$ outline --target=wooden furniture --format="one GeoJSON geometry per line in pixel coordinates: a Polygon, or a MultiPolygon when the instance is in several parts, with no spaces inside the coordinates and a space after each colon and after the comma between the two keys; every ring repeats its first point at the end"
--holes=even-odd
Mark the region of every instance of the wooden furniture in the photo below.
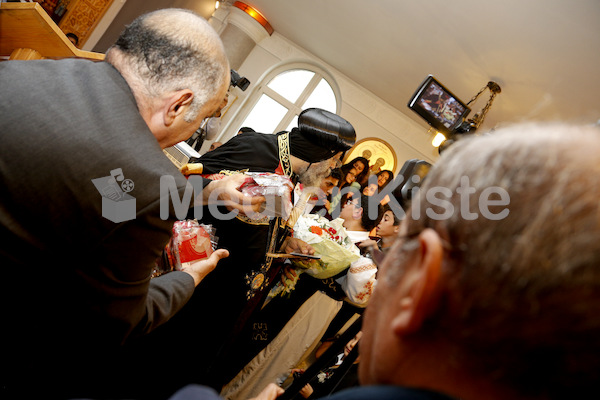
{"type": "Polygon", "coordinates": [[[78,36],[79,40],[79,48],[83,47],[96,27],[112,4],[114,0],[70,0],[67,6],[67,10],[58,24],[62,31],[66,33],[70,32],[78,36]]]}
{"type": "Polygon", "coordinates": [[[104,59],[104,54],[80,50],[76,48],[41,6],[37,3],[12,3],[0,3],[0,56],[10,56],[9,60],[27,60],[49,58],[63,58],[76,57],[99,61],[104,59]]]}

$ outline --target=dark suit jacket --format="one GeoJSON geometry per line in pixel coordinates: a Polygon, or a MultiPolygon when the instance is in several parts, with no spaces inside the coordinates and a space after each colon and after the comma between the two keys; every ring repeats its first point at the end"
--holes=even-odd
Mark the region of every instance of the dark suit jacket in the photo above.
{"type": "MultiPolygon", "coordinates": [[[[405,388],[394,386],[364,386],[344,390],[322,399],[333,400],[434,400],[452,400],[450,397],[434,392],[424,390],[405,388]]],[[[212,400],[221,399],[217,395],[208,388],[197,385],[189,385],[176,392],[169,400],[191,400],[208,399],[212,400]]]]}
{"type": "Polygon", "coordinates": [[[74,387],[78,374],[89,364],[131,336],[146,333],[168,319],[190,298],[194,288],[193,280],[188,274],[176,272],[150,280],[155,261],[170,237],[174,217],[160,218],[160,177],[172,176],[176,187],[181,193],[187,181],[165,156],[140,115],[133,95],[122,76],[109,63],[78,60],[37,60],[0,62],[0,238],[2,319],[1,350],[2,379],[11,382],[28,382],[32,376],[47,381],[49,389],[66,377],[74,387]],[[109,175],[118,168],[136,185],[129,194],[136,199],[135,219],[116,223],[102,216],[102,197],[91,180],[109,175]]]}
{"type": "Polygon", "coordinates": [[[326,398],[328,400],[370,400],[374,399],[381,400],[453,400],[449,397],[439,393],[426,390],[407,388],[396,386],[360,386],[362,387],[351,388],[338,392],[326,398]]]}

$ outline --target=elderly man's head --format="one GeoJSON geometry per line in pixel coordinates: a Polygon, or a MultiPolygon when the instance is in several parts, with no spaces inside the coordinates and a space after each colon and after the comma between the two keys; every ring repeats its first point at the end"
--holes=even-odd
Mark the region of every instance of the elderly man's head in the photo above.
{"type": "Polygon", "coordinates": [[[487,399],[537,396],[568,398],[592,389],[597,396],[600,376],[600,239],[600,130],[591,127],[543,126],[530,125],[507,128],[482,137],[463,139],[452,146],[431,170],[401,225],[399,238],[380,269],[377,288],[366,313],[361,354],[360,376],[363,384],[392,383],[432,388],[465,399],[477,397],[477,390],[485,389],[487,399]]]}
{"type": "Polygon", "coordinates": [[[220,38],[211,26],[201,17],[190,11],[181,9],[165,9],[152,12],[139,17],[126,27],[115,44],[107,52],[106,61],[115,66],[127,81],[133,92],[142,116],[152,132],[157,138],[163,148],[188,138],[196,131],[203,119],[216,113],[225,96],[229,85],[230,73],[229,64],[220,38]]]}
{"type": "Polygon", "coordinates": [[[344,152],[348,150],[355,144],[356,134],[352,125],[342,117],[322,109],[310,108],[301,112],[298,118],[298,127],[293,129],[289,134],[289,144],[290,154],[294,159],[294,172],[300,177],[300,182],[307,186],[318,187],[323,179],[329,175],[332,170],[341,166],[341,158],[344,152]]]}

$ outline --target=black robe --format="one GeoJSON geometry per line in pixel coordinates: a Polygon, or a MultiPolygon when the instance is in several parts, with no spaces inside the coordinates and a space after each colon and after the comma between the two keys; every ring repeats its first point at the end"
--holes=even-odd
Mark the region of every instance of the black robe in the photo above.
{"type": "Polygon", "coordinates": [[[204,167],[203,174],[211,174],[218,173],[222,170],[238,171],[247,169],[251,172],[275,172],[279,166],[280,160],[277,135],[252,132],[247,132],[236,136],[214,150],[206,153],[199,158],[190,161],[202,163],[204,167]]]}

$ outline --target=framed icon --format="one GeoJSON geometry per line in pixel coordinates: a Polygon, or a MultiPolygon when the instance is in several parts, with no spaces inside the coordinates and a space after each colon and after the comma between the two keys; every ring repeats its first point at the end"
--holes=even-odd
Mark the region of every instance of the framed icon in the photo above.
{"type": "Polygon", "coordinates": [[[382,170],[390,170],[395,173],[397,165],[397,160],[395,152],[391,146],[385,141],[378,138],[372,137],[359,140],[346,154],[343,161],[344,164],[357,157],[363,157],[369,160],[369,165],[372,173],[376,173],[382,170]]]}

